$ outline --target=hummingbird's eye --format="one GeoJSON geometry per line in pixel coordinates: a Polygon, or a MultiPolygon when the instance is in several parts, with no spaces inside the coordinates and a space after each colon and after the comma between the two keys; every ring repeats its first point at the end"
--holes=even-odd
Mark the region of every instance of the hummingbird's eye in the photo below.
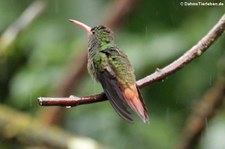
{"type": "Polygon", "coordinates": [[[92,34],[95,34],[96,28],[97,27],[95,27],[91,29],[92,34]]]}

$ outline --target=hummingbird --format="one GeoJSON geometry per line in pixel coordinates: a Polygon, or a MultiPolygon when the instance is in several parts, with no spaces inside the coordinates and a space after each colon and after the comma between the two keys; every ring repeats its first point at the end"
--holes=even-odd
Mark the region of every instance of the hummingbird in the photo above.
{"type": "Polygon", "coordinates": [[[87,67],[90,74],[97,82],[100,82],[106,95],[115,111],[124,119],[129,122],[133,121],[130,110],[133,110],[142,120],[145,124],[149,121],[148,112],[141,95],[138,86],[137,86],[135,77],[134,70],[126,54],[115,45],[114,40],[113,33],[108,27],[101,25],[96,26],[92,28],[76,20],[68,19],[73,23],[79,26],[88,32],[88,63],[87,67]]]}

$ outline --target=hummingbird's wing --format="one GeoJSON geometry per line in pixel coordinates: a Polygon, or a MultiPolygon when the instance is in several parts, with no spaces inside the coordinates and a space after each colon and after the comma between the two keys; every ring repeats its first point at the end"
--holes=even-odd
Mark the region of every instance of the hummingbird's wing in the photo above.
{"type": "Polygon", "coordinates": [[[102,59],[103,63],[107,66],[102,69],[104,70],[99,73],[98,81],[99,80],[100,81],[103,87],[108,98],[112,105],[119,114],[121,116],[124,118],[126,116],[130,116],[130,114],[127,109],[131,109],[138,114],[138,115],[145,123],[148,122],[148,113],[143,100],[140,93],[135,80],[134,71],[127,57],[123,52],[118,49],[114,48],[110,48],[112,49],[107,49],[101,52],[105,54],[105,59],[102,59]]]}
{"type": "Polygon", "coordinates": [[[117,79],[111,74],[106,70],[102,71],[104,72],[99,73],[97,77],[98,77],[99,82],[102,84],[104,91],[110,102],[113,107],[120,116],[124,119],[129,122],[131,122],[134,120],[131,117],[131,113],[127,110],[129,110],[129,107],[124,98],[120,89],[117,79]]]}

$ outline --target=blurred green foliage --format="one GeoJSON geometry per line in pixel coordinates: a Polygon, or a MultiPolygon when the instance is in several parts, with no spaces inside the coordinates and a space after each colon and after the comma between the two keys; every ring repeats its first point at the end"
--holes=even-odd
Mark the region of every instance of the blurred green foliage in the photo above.
{"type": "MultiPolygon", "coordinates": [[[[173,148],[178,143],[187,117],[190,113],[194,106],[201,98],[208,89],[212,86],[218,75],[218,61],[224,58],[225,36],[223,36],[210,47],[206,53],[205,53],[183,69],[162,81],[147,87],[141,90],[150,114],[150,125],[145,125],[135,116],[135,124],[128,124],[121,119],[114,111],[108,102],[93,104],[67,109],[63,124],[66,129],[76,134],[84,135],[95,139],[101,143],[112,148],[127,148],[134,149],[139,148],[166,149],[173,148]]],[[[68,19],[72,18],[93,26],[97,24],[106,17],[105,11],[112,5],[113,1],[66,0],[68,1],[50,0],[44,13],[22,32],[0,60],[0,102],[31,114],[35,114],[39,108],[36,97],[53,95],[60,82],[68,71],[68,65],[74,56],[79,56],[83,44],[87,43],[86,33],[82,30],[69,22],[68,19]]],[[[119,30],[115,31],[116,41],[119,47],[125,51],[133,64],[136,72],[137,80],[153,72],[157,68],[161,68],[177,58],[201,39],[217,21],[223,15],[225,6],[219,7],[206,7],[202,6],[190,7],[180,6],[180,1],[154,0],[150,1],[146,0],[142,0],[132,14],[128,16],[123,25],[119,30]]],[[[12,0],[0,0],[0,34],[27,8],[31,2],[30,0],[22,0],[18,1],[12,0]]],[[[102,91],[100,85],[90,78],[90,76],[85,74],[85,78],[77,90],[73,94],[78,96],[94,94],[102,91]]],[[[211,132],[213,136],[214,131],[206,132],[208,137],[203,136],[199,148],[207,148],[206,142],[212,146],[215,140],[209,138],[211,132]]],[[[222,114],[212,122],[214,127],[218,125],[224,130],[225,126],[220,117],[222,114]]],[[[78,64],[73,64],[75,69],[78,64]]]]}

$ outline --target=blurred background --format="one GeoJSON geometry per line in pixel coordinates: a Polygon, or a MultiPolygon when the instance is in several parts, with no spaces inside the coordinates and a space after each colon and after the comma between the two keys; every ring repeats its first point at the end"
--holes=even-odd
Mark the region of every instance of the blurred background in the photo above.
{"type": "MultiPolygon", "coordinates": [[[[223,77],[224,69],[224,62],[225,35],[221,36],[205,53],[178,72],[161,81],[144,88],[141,92],[149,111],[150,117],[150,124],[145,124],[134,114],[134,123],[130,124],[121,119],[110,105],[108,101],[69,108],[59,107],[40,107],[36,98],[49,96],[54,97],[67,97],[71,95],[81,96],[90,95],[102,92],[102,87],[90,77],[86,70],[86,59],[87,33],[67,20],[76,19],[92,27],[100,24],[104,24],[111,27],[114,31],[116,43],[128,56],[135,69],[137,80],[142,78],[167,65],[180,56],[198,42],[216,23],[224,13],[225,6],[214,6],[209,7],[199,6],[181,6],[180,1],[154,0],[97,0],[93,1],[87,0],[69,0],[65,1],[53,0],[46,1],[42,0],[6,0],[0,0],[0,113],[0,148],[6,149],[35,148],[106,148],[117,149],[121,148],[166,149],[177,148],[183,142],[184,130],[190,116],[197,105],[207,96],[210,89],[215,87],[223,77]]],[[[206,128],[201,134],[196,144],[191,144],[199,149],[209,149],[213,148],[220,149],[225,148],[225,106],[221,103],[211,121],[204,119],[206,128]]],[[[221,2],[225,5],[225,1],[220,0],[214,2],[221,2]]]]}

